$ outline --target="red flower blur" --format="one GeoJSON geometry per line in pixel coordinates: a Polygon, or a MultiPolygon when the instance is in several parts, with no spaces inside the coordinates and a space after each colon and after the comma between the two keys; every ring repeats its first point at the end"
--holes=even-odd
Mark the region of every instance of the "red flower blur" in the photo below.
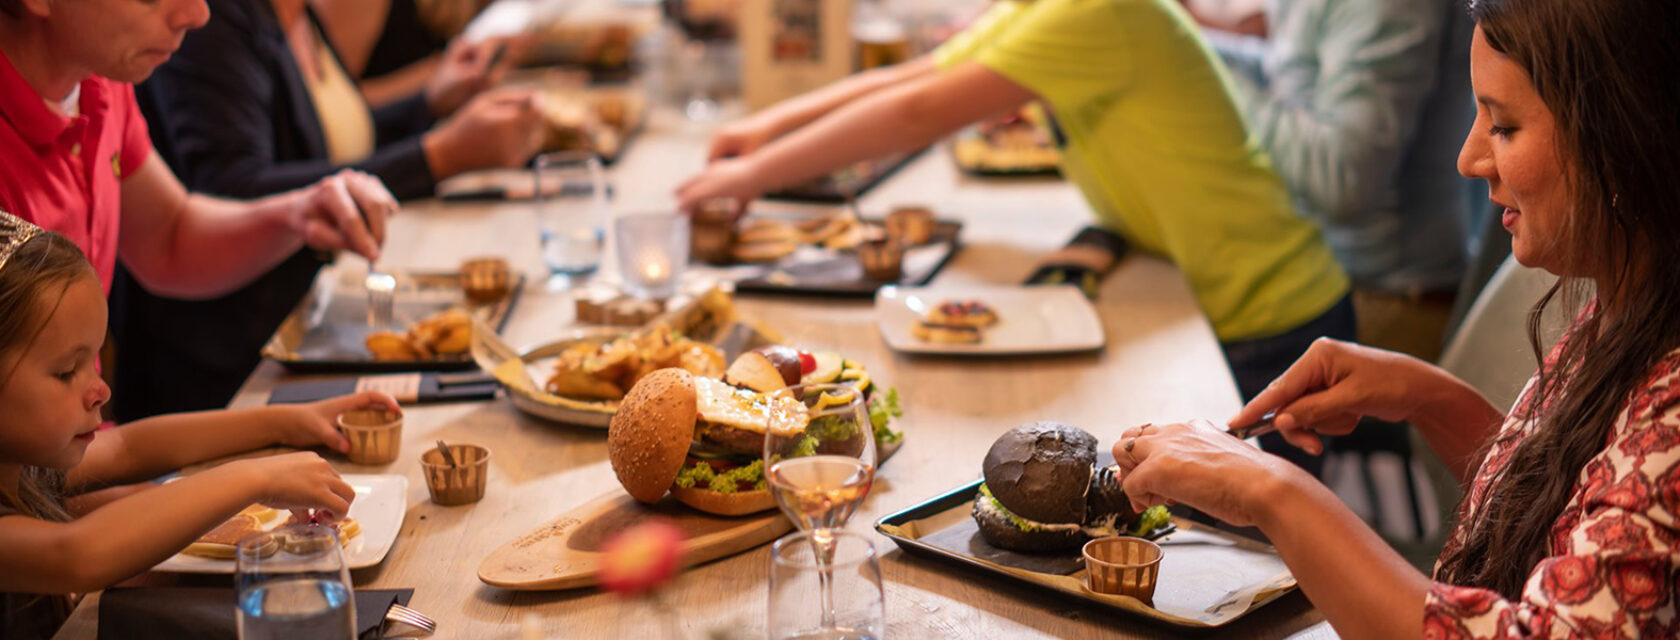
{"type": "Polygon", "coordinates": [[[651,592],[672,579],[680,569],[683,534],[674,524],[662,519],[649,519],[615,534],[604,544],[598,569],[602,589],[628,597],[635,597],[651,592]]]}

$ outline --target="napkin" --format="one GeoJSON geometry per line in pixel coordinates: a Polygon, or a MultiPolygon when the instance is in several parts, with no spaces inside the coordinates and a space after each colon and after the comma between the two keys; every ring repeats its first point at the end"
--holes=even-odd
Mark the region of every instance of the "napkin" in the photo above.
{"type": "MultiPolygon", "coordinates": [[[[195,587],[144,587],[106,590],[100,598],[98,616],[98,640],[230,640],[236,638],[235,593],[233,588],[195,587]]],[[[406,605],[412,597],[413,589],[359,590],[355,592],[356,616],[358,637],[364,640],[377,640],[384,616],[393,603],[406,605]]]]}
{"type": "Polygon", "coordinates": [[[1024,283],[1029,285],[1048,284],[1072,284],[1080,287],[1087,297],[1093,299],[1097,297],[1101,278],[1111,271],[1129,250],[1129,243],[1121,236],[1111,231],[1097,227],[1085,227],[1061,249],[1046,256],[1024,283]]]}
{"type": "Polygon", "coordinates": [[[458,373],[409,373],[365,376],[314,382],[303,382],[284,384],[275,388],[269,398],[268,404],[307,403],[369,390],[385,391],[404,404],[485,400],[493,398],[500,385],[489,374],[478,372],[458,373]]]}

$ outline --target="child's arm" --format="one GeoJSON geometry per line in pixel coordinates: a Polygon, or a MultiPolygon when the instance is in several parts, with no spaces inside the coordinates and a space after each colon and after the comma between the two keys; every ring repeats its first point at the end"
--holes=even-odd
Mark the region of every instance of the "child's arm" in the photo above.
{"type": "Polygon", "coordinates": [[[839,80],[812,91],[779,102],[757,113],[725,125],[714,135],[707,156],[708,161],[751,153],[777,137],[801,127],[855,100],[881,90],[929,75],[937,70],[930,56],[922,56],[900,64],[874,69],[839,80]]]}
{"type": "Polygon", "coordinates": [[[929,74],[853,101],[811,123],[772,142],[751,155],[716,162],[679,189],[680,205],[687,210],[712,197],[735,197],[747,202],[772,189],[798,183],[855,163],[897,152],[921,148],[969,123],[1019,107],[1036,98],[1033,92],[982,65],[968,62],[941,73],[929,74]]]}
{"type": "Polygon", "coordinates": [[[281,456],[237,461],[112,502],[79,519],[62,524],[20,515],[0,518],[0,592],[59,594],[101,589],[146,570],[188,546],[196,538],[255,501],[280,509],[318,509],[337,515],[346,513],[355,493],[320,456],[308,451],[281,456]]]}
{"type": "Polygon", "coordinates": [[[194,463],[275,444],[302,447],[325,445],[336,451],[345,451],[347,443],[334,425],[338,413],[376,405],[398,411],[397,402],[384,393],[366,392],[308,404],[163,415],[98,432],[80,464],[69,470],[66,484],[72,493],[85,489],[149,479],[194,463]]]}

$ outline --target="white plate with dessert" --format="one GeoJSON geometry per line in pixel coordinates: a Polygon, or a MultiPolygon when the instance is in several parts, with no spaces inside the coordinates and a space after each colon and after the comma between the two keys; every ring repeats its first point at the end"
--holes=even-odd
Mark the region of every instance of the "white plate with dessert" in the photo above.
{"type": "Polygon", "coordinates": [[[1103,325],[1090,301],[1075,286],[992,286],[940,287],[882,287],[875,297],[875,313],[879,331],[892,349],[907,353],[955,355],[1005,355],[1074,352],[1100,349],[1106,341],[1103,325]]]}
{"type": "MultiPolygon", "coordinates": [[[[405,476],[382,474],[346,474],[341,477],[356,491],[356,499],[352,502],[347,519],[341,523],[340,536],[349,531],[348,539],[343,541],[346,565],[353,570],[378,565],[391,549],[404,521],[408,499],[408,480],[405,476]]],[[[234,549],[237,540],[260,530],[271,530],[285,525],[289,513],[254,504],[193,543],[188,549],[153,567],[153,571],[178,573],[231,574],[235,572],[234,549]]]]}

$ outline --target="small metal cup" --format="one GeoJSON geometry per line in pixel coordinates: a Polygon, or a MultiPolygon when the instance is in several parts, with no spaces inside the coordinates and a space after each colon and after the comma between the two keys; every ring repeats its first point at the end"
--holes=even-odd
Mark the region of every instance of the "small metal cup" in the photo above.
{"type": "Polygon", "coordinates": [[[691,255],[697,259],[714,264],[725,264],[733,262],[732,249],[736,241],[736,223],[742,212],[742,202],[733,198],[718,198],[703,202],[692,214],[690,235],[691,255]]]}
{"type": "Polygon", "coordinates": [[[920,245],[928,242],[932,237],[936,219],[932,210],[921,206],[900,206],[891,211],[886,218],[886,226],[888,237],[907,247],[920,245]]]}
{"type": "Polygon", "coordinates": [[[857,248],[857,254],[865,278],[871,280],[897,282],[903,275],[903,245],[889,238],[875,238],[863,241],[857,248]]]}
{"type": "Polygon", "coordinates": [[[1163,554],[1161,548],[1151,541],[1133,537],[1116,536],[1092,540],[1084,545],[1082,553],[1087,573],[1087,588],[1096,593],[1124,595],[1133,597],[1151,606],[1158,576],[1159,564],[1163,554]]]}
{"type": "Polygon", "coordinates": [[[352,463],[368,465],[387,464],[396,460],[399,452],[404,415],[400,412],[381,409],[362,409],[344,412],[338,416],[336,421],[339,430],[349,442],[347,456],[352,463]]]}
{"type": "Polygon", "coordinates": [[[449,506],[473,503],[483,498],[487,484],[488,464],[490,456],[488,449],[477,445],[455,444],[448,446],[457,466],[450,466],[436,448],[429,448],[421,455],[421,463],[432,501],[438,505],[449,506]]]}
{"type": "Polygon", "coordinates": [[[461,289],[468,300],[475,303],[484,304],[496,302],[507,296],[511,288],[511,268],[505,259],[497,257],[482,257],[468,260],[462,263],[459,274],[461,289]]]}

